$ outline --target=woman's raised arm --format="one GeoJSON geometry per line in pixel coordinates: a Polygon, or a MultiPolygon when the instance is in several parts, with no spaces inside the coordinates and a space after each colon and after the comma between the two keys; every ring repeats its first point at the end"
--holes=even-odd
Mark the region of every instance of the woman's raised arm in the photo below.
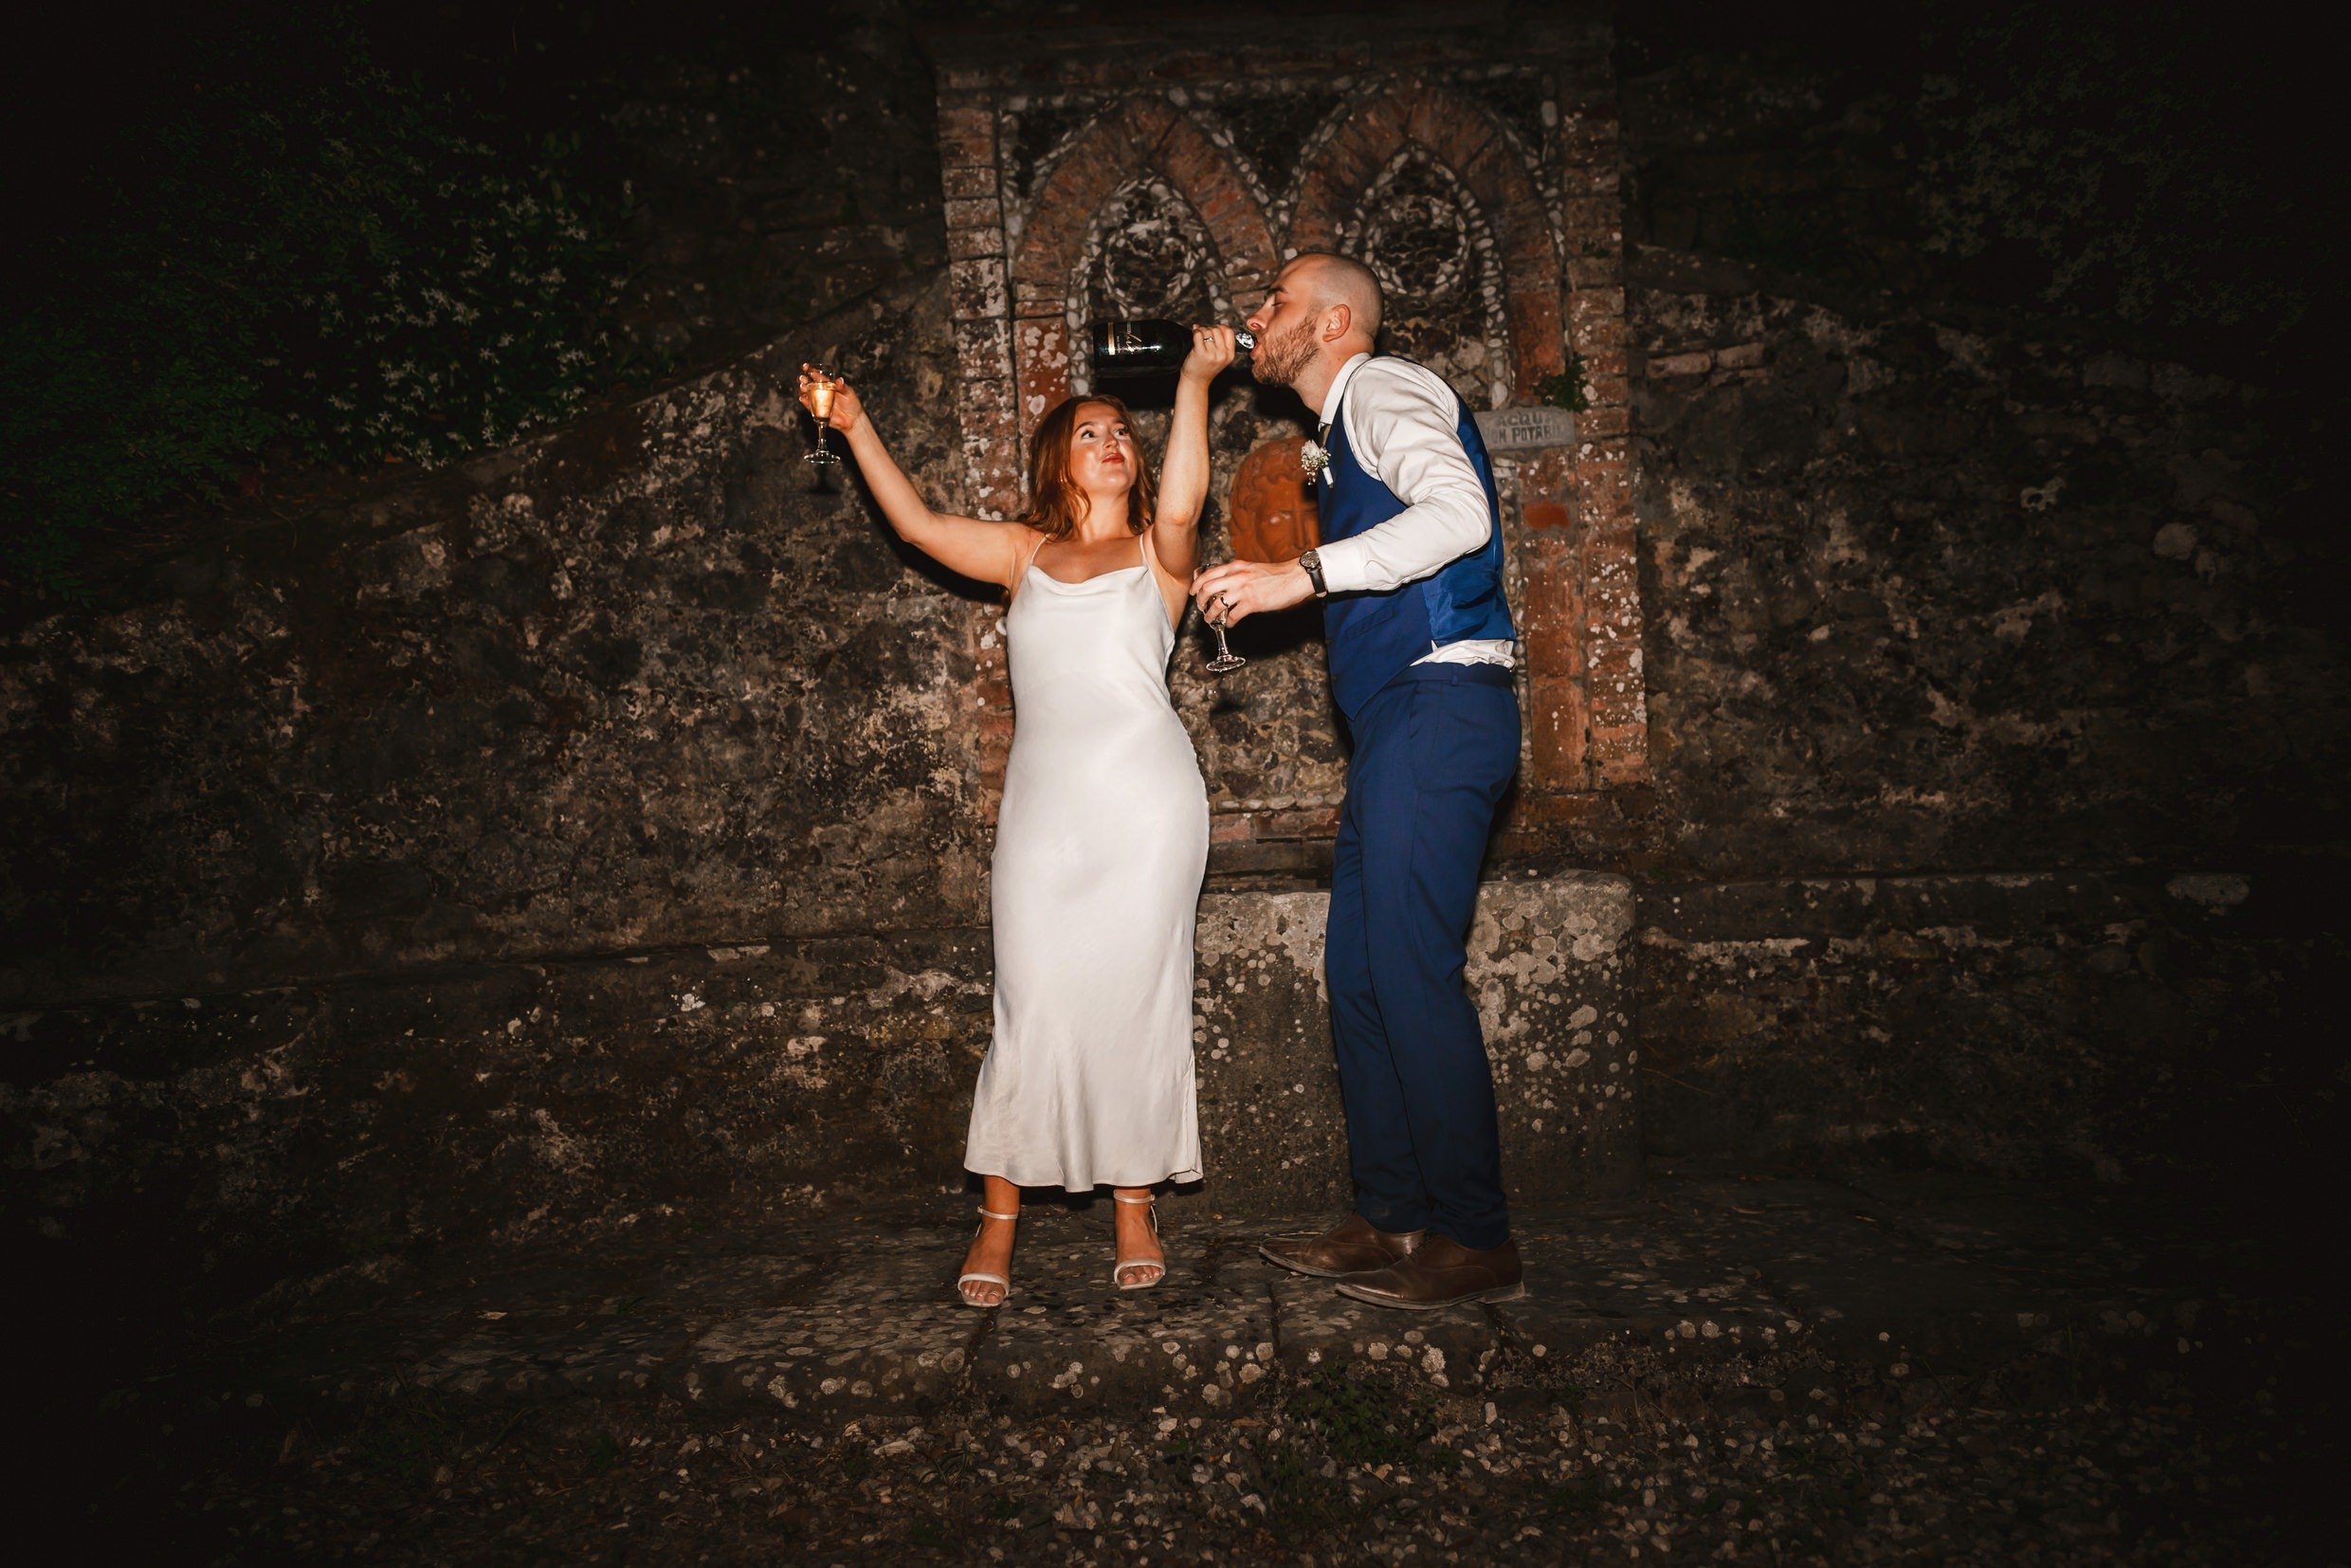
{"type": "MultiPolygon", "coordinates": [[[[989,521],[933,510],[889,454],[851,386],[835,377],[829,424],[846,436],[871,495],[896,535],[941,564],[964,576],[1011,588],[1024,562],[1024,546],[1031,533],[1017,523],[989,521]]],[[[802,365],[797,394],[803,407],[810,407],[814,367],[802,365]]]]}
{"type": "Polygon", "coordinates": [[[1163,460],[1155,520],[1155,553],[1163,570],[1187,580],[1198,563],[1198,521],[1206,501],[1211,478],[1207,424],[1210,387],[1214,377],[1234,361],[1237,347],[1230,327],[1194,327],[1194,345],[1181,368],[1166,452],[1163,460]]]}

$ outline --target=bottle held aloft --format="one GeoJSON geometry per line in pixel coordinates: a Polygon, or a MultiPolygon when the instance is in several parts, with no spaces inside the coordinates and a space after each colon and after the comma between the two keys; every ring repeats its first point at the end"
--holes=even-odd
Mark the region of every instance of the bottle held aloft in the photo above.
{"type": "MultiPolygon", "coordinates": [[[[1095,321],[1089,329],[1092,368],[1096,375],[1102,377],[1167,374],[1178,371],[1194,347],[1193,331],[1174,320],[1156,319],[1095,321]]],[[[1255,335],[1243,328],[1234,332],[1235,343],[1244,354],[1254,349],[1255,335]]]]}

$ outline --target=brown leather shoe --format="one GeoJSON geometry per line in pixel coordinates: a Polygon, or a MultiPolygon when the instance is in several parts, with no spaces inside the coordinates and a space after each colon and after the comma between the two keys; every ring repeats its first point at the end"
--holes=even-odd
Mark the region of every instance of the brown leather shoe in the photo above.
{"type": "Polygon", "coordinates": [[[1328,1278],[1386,1268],[1410,1255],[1421,1243],[1426,1231],[1393,1233],[1380,1231],[1359,1214],[1352,1214],[1339,1226],[1320,1236],[1279,1240],[1261,1245],[1260,1255],[1274,1265],[1312,1277],[1328,1278]]]}
{"type": "Polygon", "coordinates": [[[1515,1241],[1509,1240],[1491,1249],[1472,1250],[1440,1234],[1431,1233],[1410,1254],[1388,1267],[1345,1279],[1336,1288],[1341,1294],[1372,1304],[1425,1312],[1463,1303],[1515,1300],[1526,1295],[1515,1241]]]}

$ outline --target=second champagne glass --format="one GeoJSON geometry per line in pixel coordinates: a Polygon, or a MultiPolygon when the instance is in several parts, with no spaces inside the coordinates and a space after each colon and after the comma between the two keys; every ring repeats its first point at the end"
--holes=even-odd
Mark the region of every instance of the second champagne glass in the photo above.
{"type": "Polygon", "coordinates": [[[1212,675],[1221,676],[1242,667],[1248,662],[1243,656],[1233,653],[1229,646],[1226,628],[1221,619],[1211,619],[1208,623],[1214,633],[1218,647],[1217,654],[1206,661],[1204,668],[1212,675]]]}

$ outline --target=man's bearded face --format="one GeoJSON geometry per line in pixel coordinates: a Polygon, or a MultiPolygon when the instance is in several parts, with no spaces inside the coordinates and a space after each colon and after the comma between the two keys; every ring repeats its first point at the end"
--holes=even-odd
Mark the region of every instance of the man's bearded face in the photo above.
{"type": "Polygon", "coordinates": [[[1290,331],[1270,337],[1261,343],[1251,360],[1251,372],[1255,380],[1267,385],[1290,386],[1315,356],[1314,320],[1308,318],[1301,319],[1290,331]]]}

